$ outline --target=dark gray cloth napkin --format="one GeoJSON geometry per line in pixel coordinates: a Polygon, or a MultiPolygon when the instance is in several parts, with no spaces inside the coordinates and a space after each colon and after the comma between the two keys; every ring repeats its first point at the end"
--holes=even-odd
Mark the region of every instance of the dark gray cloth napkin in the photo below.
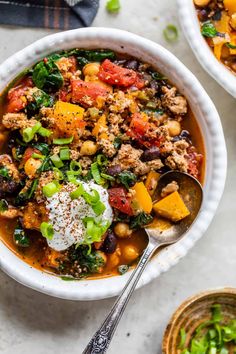
{"type": "Polygon", "coordinates": [[[31,0],[20,0],[6,1],[0,0],[0,24],[18,25],[22,26],[39,27],[62,29],[70,29],[89,26],[92,22],[97,12],[99,5],[99,0],[39,0],[35,1],[31,0]]]}

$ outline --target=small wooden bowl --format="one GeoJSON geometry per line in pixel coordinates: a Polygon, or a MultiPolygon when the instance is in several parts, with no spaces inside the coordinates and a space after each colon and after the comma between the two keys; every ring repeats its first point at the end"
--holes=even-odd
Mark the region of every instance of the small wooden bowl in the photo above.
{"type": "Polygon", "coordinates": [[[162,354],[180,354],[181,350],[178,349],[179,341],[180,340],[179,335],[181,328],[184,328],[186,333],[186,344],[188,345],[196,328],[202,323],[210,319],[211,317],[211,308],[213,304],[220,304],[222,309],[222,314],[226,321],[236,318],[236,289],[232,288],[224,288],[203,292],[188,299],[181,305],[173,315],[165,331],[162,344],[162,354]]]}

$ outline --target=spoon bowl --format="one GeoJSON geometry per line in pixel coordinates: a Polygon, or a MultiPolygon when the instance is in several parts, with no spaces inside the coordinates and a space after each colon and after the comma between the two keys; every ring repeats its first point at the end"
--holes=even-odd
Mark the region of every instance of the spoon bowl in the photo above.
{"type": "Polygon", "coordinates": [[[149,239],[154,238],[153,242],[159,242],[163,245],[166,245],[174,243],[184,236],[184,235],[189,229],[192,224],[195,220],[198,214],[202,204],[203,196],[203,191],[200,182],[195,178],[186,173],[181,172],[177,171],[169,171],[162,175],[159,180],[157,188],[154,195],[154,200],[159,201],[161,198],[161,191],[165,186],[173,181],[176,181],[179,187],[179,192],[185,204],[190,212],[190,215],[183,219],[179,222],[174,224],[172,223],[166,223],[152,224],[144,229],[149,237],[149,239]]]}
{"type": "Polygon", "coordinates": [[[161,192],[164,187],[173,181],[177,181],[179,188],[179,192],[190,212],[190,215],[178,223],[172,224],[167,222],[159,223],[159,227],[155,222],[145,228],[149,241],[147,246],[136,268],[130,277],[125,287],[98,331],[94,335],[83,352],[83,354],[104,354],[107,350],[117,326],[121,318],[131,296],[145,268],[152,256],[158,248],[172,244],[180,240],[193,223],[195,220],[200,210],[203,198],[203,191],[199,182],[193,176],[177,171],[171,171],[162,175],[158,183],[158,187],[154,195],[154,200],[158,200],[161,199],[161,192]]]}

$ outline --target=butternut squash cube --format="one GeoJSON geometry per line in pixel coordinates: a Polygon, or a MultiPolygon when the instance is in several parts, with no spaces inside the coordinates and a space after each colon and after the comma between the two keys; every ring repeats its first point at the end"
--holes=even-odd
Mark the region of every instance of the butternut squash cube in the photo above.
{"type": "Polygon", "coordinates": [[[143,182],[137,182],[131,189],[135,191],[134,200],[136,201],[138,205],[144,212],[149,213],[152,211],[152,200],[150,195],[148,192],[148,191],[143,182]]]}
{"type": "Polygon", "coordinates": [[[180,195],[177,191],[175,191],[167,196],[156,203],[154,204],[153,208],[156,213],[174,222],[180,221],[181,220],[188,216],[190,213],[188,209],[184,203],[180,195]]]}
{"type": "Polygon", "coordinates": [[[54,107],[53,117],[55,118],[55,127],[57,131],[56,136],[65,136],[69,137],[72,136],[77,137],[78,135],[78,130],[83,129],[85,125],[85,123],[83,120],[84,109],[81,107],[77,105],[61,101],[57,101],[54,107]]]}

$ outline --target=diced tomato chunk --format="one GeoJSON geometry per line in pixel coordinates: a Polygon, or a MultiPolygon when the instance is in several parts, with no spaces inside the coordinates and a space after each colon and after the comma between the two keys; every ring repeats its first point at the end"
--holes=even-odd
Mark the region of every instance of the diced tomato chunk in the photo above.
{"type": "Polygon", "coordinates": [[[135,87],[140,90],[145,87],[145,82],[143,78],[139,75],[137,75],[137,78],[134,84],[132,85],[135,87]]]}
{"type": "Polygon", "coordinates": [[[188,151],[188,173],[192,175],[193,177],[198,178],[199,176],[201,163],[202,163],[203,156],[202,155],[197,153],[197,152],[192,149],[194,148],[190,148],[188,151]]]}
{"type": "Polygon", "coordinates": [[[59,100],[65,102],[69,102],[68,91],[67,89],[60,89],[59,92],[59,100]]]}
{"type": "Polygon", "coordinates": [[[155,146],[159,147],[163,139],[163,138],[158,135],[153,135],[153,130],[154,132],[156,128],[153,123],[149,123],[149,118],[145,114],[135,113],[132,117],[131,121],[130,128],[127,132],[127,135],[138,141],[141,145],[143,145],[147,147],[155,146]]]}
{"type": "Polygon", "coordinates": [[[34,153],[41,154],[41,153],[38,149],[30,147],[28,147],[25,151],[23,156],[22,159],[22,164],[23,166],[30,157],[31,159],[31,157],[34,153]]]}
{"type": "Polygon", "coordinates": [[[25,98],[25,93],[29,88],[33,86],[33,81],[29,78],[24,79],[19,85],[9,90],[8,95],[8,102],[6,110],[9,113],[13,113],[21,111],[22,109],[26,107],[27,103],[26,96],[25,98]]]}
{"type": "Polygon", "coordinates": [[[109,90],[103,86],[102,87],[99,83],[91,82],[85,82],[81,80],[71,80],[72,102],[75,103],[79,103],[85,106],[91,106],[95,103],[97,98],[100,97],[105,97],[109,94],[109,90]]]}
{"type": "Polygon", "coordinates": [[[108,190],[109,196],[109,202],[112,207],[117,209],[123,213],[131,216],[133,215],[133,211],[131,205],[131,199],[127,196],[127,192],[125,188],[121,187],[115,187],[117,188],[112,188],[108,190]]]}
{"type": "Polygon", "coordinates": [[[114,85],[126,87],[132,86],[136,81],[138,77],[137,73],[134,70],[123,68],[111,62],[111,61],[107,59],[105,60],[104,60],[100,67],[100,69],[98,75],[99,79],[111,85],[114,85]]]}
{"type": "Polygon", "coordinates": [[[77,59],[73,56],[71,56],[67,59],[69,59],[71,65],[70,72],[75,73],[77,70],[77,59]]]}

